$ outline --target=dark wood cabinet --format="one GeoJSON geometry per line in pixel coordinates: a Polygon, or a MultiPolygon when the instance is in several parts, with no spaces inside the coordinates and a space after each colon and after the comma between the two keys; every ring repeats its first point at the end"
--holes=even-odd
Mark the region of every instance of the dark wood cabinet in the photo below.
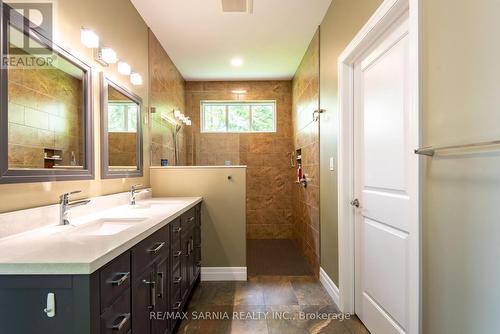
{"type": "Polygon", "coordinates": [[[171,334],[178,324],[171,312],[181,312],[186,305],[189,296],[200,277],[201,257],[201,203],[182,215],[90,275],[72,275],[0,276],[0,333],[33,334],[31,333],[72,334],[171,334]],[[56,293],[56,317],[48,318],[43,311],[46,303],[48,293],[56,293]]]}

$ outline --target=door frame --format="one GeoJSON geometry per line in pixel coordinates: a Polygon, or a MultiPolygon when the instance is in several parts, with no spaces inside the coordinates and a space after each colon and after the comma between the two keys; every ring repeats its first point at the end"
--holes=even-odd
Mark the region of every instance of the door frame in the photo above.
{"type": "MultiPolygon", "coordinates": [[[[354,143],[353,138],[354,116],[354,62],[402,15],[408,11],[409,19],[410,112],[411,146],[415,148],[420,147],[421,89],[421,17],[420,0],[385,0],[338,58],[339,88],[339,133],[338,164],[339,192],[338,199],[339,271],[339,280],[340,310],[345,313],[355,313],[355,217],[354,210],[350,203],[353,198],[354,190],[354,143]]],[[[420,205],[421,201],[420,166],[419,156],[415,155],[411,162],[415,164],[415,174],[410,177],[416,177],[416,184],[414,196],[415,202],[411,209],[413,220],[410,225],[409,254],[409,319],[408,334],[415,334],[420,333],[421,325],[421,228],[420,205]]]]}

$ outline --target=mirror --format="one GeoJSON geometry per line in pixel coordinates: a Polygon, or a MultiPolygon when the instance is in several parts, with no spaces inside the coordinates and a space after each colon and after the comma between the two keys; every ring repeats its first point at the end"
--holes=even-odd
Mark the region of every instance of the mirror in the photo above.
{"type": "Polygon", "coordinates": [[[0,141],[1,167],[0,183],[34,182],[64,180],[89,179],[93,178],[92,148],[92,115],[90,105],[90,67],[56,45],[40,31],[24,23],[25,18],[7,5],[3,3],[2,36],[1,102],[0,122],[1,130],[0,141]]]}
{"type": "Polygon", "coordinates": [[[142,102],[141,98],[122,87],[108,78],[103,74],[101,74],[101,116],[102,130],[101,134],[102,146],[102,178],[109,178],[139,177],[143,175],[141,111],[142,106],[142,102]]]}

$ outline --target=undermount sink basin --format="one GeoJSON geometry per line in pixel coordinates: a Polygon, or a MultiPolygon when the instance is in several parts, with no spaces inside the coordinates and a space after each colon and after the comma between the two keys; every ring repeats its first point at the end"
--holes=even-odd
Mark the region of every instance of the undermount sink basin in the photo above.
{"type": "Polygon", "coordinates": [[[136,224],[144,221],[149,218],[138,217],[136,218],[104,218],[93,221],[86,224],[82,226],[77,228],[73,233],[77,233],[82,235],[91,236],[108,236],[117,234],[122,232],[132,227],[136,224]]]}
{"type": "Polygon", "coordinates": [[[138,203],[134,205],[131,206],[132,209],[151,209],[155,210],[164,209],[168,209],[179,205],[181,203],[174,203],[154,202],[149,202],[147,203],[138,203]]]}

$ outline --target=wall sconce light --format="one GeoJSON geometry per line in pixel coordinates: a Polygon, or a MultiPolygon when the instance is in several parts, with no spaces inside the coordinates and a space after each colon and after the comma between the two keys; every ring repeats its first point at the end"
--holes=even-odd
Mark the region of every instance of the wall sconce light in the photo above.
{"type": "Polygon", "coordinates": [[[130,76],[130,80],[133,85],[142,85],[143,83],[143,81],[142,76],[138,73],[132,73],[130,76]]]}
{"type": "Polygon", "coordinates": [[[130,75],[131,73],[131,69],[130,65],[126,62],[123,61],[119,61],[117,65],[118,67],[118,72],[123,75],[130,75]]]}
{"type": "Polygon", "coordinates": [[[174,116],[176,119],[180,119],[180,118],[182,114],[180,110],[174,110],[174,116]]]}
{"type": "Polygon", "coordinates": [[[185,124],[188,126],[191,126],[192,125],[192,121],[189,119],[188,119],[185,124]]]}
{"type": "Polygon", "coordinates": [[[81,28],[81,40],[82,44],[88,48],[98,48],[99,46],[99,36],[93,31],[89,29],[83,28],[81,28]]]}
{"type": "Polygon", "coordinates": [[[108,64],[113,64],[117,62],[118,60],[116,52],[111,48],[107,47],[100,49],[100,56],[101,60],[108,64]]]}

